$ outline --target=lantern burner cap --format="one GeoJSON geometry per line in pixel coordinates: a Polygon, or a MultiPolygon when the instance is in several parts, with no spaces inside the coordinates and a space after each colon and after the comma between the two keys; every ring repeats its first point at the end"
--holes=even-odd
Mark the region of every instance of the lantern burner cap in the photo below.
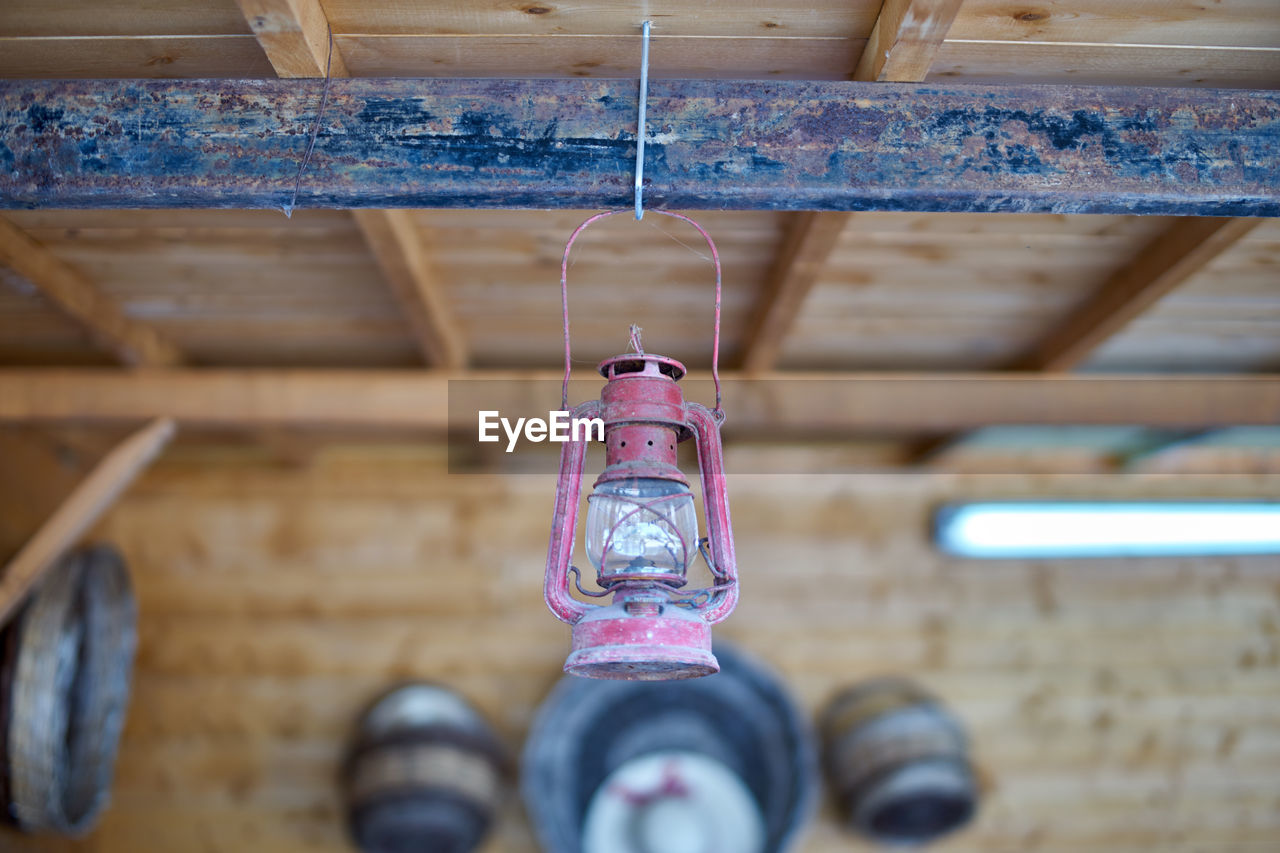
{"type": "Polygon", "coordinates": [[[653,354],[633,352],[612,357],[600,362],[597,369],[604,378],[611,380],[622,377],[632,375],[664,376],[676,382],[687,374],[687,370],[682,363],[669,357],[653,354]]]}

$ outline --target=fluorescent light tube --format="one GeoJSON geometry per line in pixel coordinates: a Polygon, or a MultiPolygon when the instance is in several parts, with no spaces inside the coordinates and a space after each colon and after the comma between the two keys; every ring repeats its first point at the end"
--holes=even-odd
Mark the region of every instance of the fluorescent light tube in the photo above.
{"type": "Polygon", "coordinates": [[[1280,503],[1274,502],[1060,502],[992,502],[949,504],[938,510],[934,537],[940,549],[958,557],[989,558],[1151,557],[1280,554],[1280,503]]]}

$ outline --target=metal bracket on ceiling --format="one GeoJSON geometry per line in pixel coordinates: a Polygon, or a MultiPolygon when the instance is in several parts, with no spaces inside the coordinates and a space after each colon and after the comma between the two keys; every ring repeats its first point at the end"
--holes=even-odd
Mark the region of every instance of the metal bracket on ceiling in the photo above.
{"type": "Polygon", "coordinates": [[[643,219],[643,176],[646,127],[647,91],[651,21],[645,21],[642,26],[642,54],[640,84],[639,88],[635,178],[634,189],[635,217],[637,221],[643,219]]]}

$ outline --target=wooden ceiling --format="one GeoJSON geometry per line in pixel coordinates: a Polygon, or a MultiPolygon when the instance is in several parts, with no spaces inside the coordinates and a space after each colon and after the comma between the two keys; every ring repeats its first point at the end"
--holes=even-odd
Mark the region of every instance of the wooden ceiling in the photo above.
{"type": "MultiPolygon", "coordinates": [[[[734,5],[708,0],[564,2],[557,0],[404,0],[392,4],[357,0],[324,0],[320,5],[351,76],[635,77],[639,20],[654,21],[652,73],[655,77],[844,79],[852,75],[881,10],[881,0],[775,0],[734,5]]],[[[1211,4],[1189,0],[967,0],[927,6],[959,8],[928,71],[928,79],[952,78],[988,82],[1072,82],[1084,84],[1273,87],[1280,78],[1280,17],[1272,0],[1225,0],[1211,4]]],[[[218,0],[126,0],[105,4],[76,0],[8,0],[0,12],[0,77],[271,77],[274,65],[255,37],[255,13],[273,17],[272,4],[218,0]],[[241,6],[254,11],[247,21],[241,6]]]]}
{"type": "MultiPolygon", "coordinates": [[[[907,0],[729,5],[711,2],[358,2],[354,0],[133,0],[109,4],[10,0],[0,8],[0,77],[319,77],[328,62],[333,76],[635,77],[639,54],[638,21],[653,19],[653,77],[838,79],[1280,88],[1280,7],[1272,0],[1078,0],[907,0]]],[[[559,360],[558,263],[566,236],[588,211],[296,211],[104,211],[7,211],[0,251],[0,364],[15,366],[182,365],[201,367],[397,367],[554,368],[559,360]]],[[[1280,371],[1280,221],[1121,216],[905,213],[697,212],[718,243],[725,264],[724,353],[730,367],[842,371],[997,371],[1005,369],[1219,373],[1280,371]]],[[[711,266],[693,231],[653,216],[638,224],[619,217],[599,225],[579,243],[569,281],[576,356],[587,362],[624,349],[628,323],[643,325],[647,346],[703,368],[709,363],[711,266]]]]}
{"type": "MultiPolygon", "coordinates": [[[[413,366],[424,359],[374,257],[349,212],[303,210],[288,219],[275,211],[12,211],[7,218],[92,282],[132,320],[156,330],[196,366],[413,366]]],[[[850,370],[981,370],[1008,367],[1172,222],[1163,217],[871,213],[850,215],[778,353],[780,367],[850,370]]],[[[554,368],[561,357],[557,276],[564,239],[586,212],[416,211],[411,217],[475,366],[554,368]]],[[[649,347],[704,367],[708,361],[713,271],[692,231],[653,216],[642,223],[606,220],[582,240],[570,277],[573,332],[584,360],[625,350],[627,323],[641,324],[649,347]]],[[[1243,237],[1085,360],[1089,369],[1257,372],[1280,368],[1280,224],[1269,220],[1243,237]]],[[[739,354],[792,213],[712,212],[697,215],[717,240],[725,265],[725,354],[739,354]]],[[[24,280],[9,274],[0,295],[0,356],[8,364],[112,364],[113,354],[24,280]]]]}

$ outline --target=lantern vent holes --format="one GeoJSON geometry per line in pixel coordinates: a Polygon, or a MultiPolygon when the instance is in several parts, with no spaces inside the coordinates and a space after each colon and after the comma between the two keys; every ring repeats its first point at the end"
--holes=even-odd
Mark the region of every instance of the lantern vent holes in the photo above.
{"type": "MultiPolygon", "coordinates": [[[[601,371],[606,378],[646,372],[646,360],[638,358],[634,359],[624,359],[609,360],[606,367],[601,371]]],[[[680,365],[671,360],[656,360],[652,362],[659,373],[677,381],[685,376],[686,370],[680,365]]]]}
{"type": "Polygon", "coordinates": [[[612,374],[617,375],[630,374],[643,372],[645,365],[643,361],[639,360],[633,361],[623,361],[615,362],[612,366],[612,374]]]}

